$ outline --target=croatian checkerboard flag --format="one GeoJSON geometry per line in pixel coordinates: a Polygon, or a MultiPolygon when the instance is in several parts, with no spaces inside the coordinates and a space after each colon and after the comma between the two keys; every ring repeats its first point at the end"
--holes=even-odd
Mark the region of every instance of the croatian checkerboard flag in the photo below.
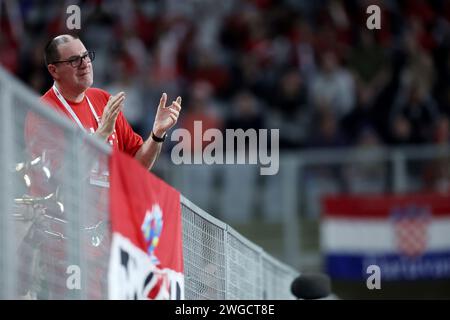
{"type": "Polygon", "coordinates": [[[115,149],[110,159],[110,207],[112,234],[112,239],[108,277],[108,295],[110,299],[154,299],[175,300],[184,299],[184,284],[180,193],[149,172],[134,159],[115,149]]]}
{"type": "Polygon", "coordinates": [[[327,273],[334,278],[360,280],[367,278],[367,267],[371,265],[380,266],[382,280],[405,280],[450,278],[450,199],[448,195],[432,194],[416,194],[401,196],[332,196],[324,198],[323,205],[323,215],[321,225],[321,246],[325,254],[327,273]]]}

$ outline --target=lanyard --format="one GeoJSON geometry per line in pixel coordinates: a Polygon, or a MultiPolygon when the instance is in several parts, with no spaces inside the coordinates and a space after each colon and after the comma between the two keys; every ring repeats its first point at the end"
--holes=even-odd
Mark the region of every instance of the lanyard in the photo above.
{"type": "MultiPolygon", "coordinates": [[[[97,186],[109,188],[109,173],[107,169],[99,174],[98,168],[93,168],[90,173],[90,183],[97,186]]],[[[82,130],[86,131],[82,124],[80,120],[75,113],[66,100],[61,94],[55,85],[53,85],[53,90],[55,94],[59,100],[75,121],[82,130]]],[[[100,124],[98,116],[89,99],[86,94],[86,98],[89,105],[91,111],[98,124],[100,124]]],[[[112,146],[113,143],[110,139],[109,142],[112,146]]],[[[112,136],[114,139],[114,134],[112,136]]],[[[98,161],[97,164],[98,167],[98,161]]]]}
{"type": "MultiPolygon", "coordinates": [[[[53,90],[58,99],[69,113],[74,120],[82,130],[86,131],[82,124],[80,120],[75,113],[64,97],[61,94],[55,84],[53,86],[53,90]]],[[[95,110],[88,97],[85,95],[91,111],[94,116],[95,120],[96,120],[98,125],[100,125],[100,121],[95,110]]]]}

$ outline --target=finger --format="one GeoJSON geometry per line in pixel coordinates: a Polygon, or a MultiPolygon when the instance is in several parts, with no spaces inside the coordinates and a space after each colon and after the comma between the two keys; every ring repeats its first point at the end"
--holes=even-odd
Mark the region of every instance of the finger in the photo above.
{"type": "Polygon", "coordinates": [[[181,106],[182,99],[181,96],[178,96],[176,100],[177,103],[181,106]]]}
{"type": "Polygon", "coordinates": [[[110,106],[120,99],[125,96],[125,93],[123,92],[119,92],[119,93],[113,96],[110,96],[110,98],[108,102],[110,105],[110,106]]]}
{"type": "Polygon", "coordinates": [[[125,96],[125,92],[122,91],[118,93],[114,96],[117,98],[120,98],[121,96],[125,96]]]}
{"type": "Polygon", "coordinates": [[[115,105],[123,105],[124,99],[125,101],[125,96],[121,96],[118,100],[115,101],[115,105]]]}
{"type": "Polygon", "coordinates": [[[123,93],[122,93],[118,94],[119,95],[113,97],[111,104],[113,104],[117,102],[117,101],[124,100],[125,98],[125,94],[123,93]]]}
{"type": "Polygon", "coordinates": [[[123,106],[123,99],[121,103],[119,99],[119,101],[112,105],[111,105],[109,110],[105,111],[104,117],[105,115],[106,120],[110,119],[114,114],[120,111],[123,106]]]}
{"type": "Polygon", "coordinates": [[[163,93],[161,97],[160,102],[158,108],[158,109],[162,109],[165,108],[166,103],[167,99],[167,94],[165,93],[163,93]]]}
{"type": "Polygon", "coordinates": [[[116,101],[116,100],[120,98],[122,92],[119,93],[115,95],[110,96],[110,103],[112,103],[116,101]]]}
{"type": "Polygon", "coordinates": [[[109,110],[106,114],[105,112],[104,118],[104,121],[109,121],[113,116],[114,118],[114,115],[120,111],[120,104],[116,106],[112,106],[115,108],[109,110]]]}
{"type": "Polygon", "coordinates": [[[120,113],[120,109],[119,109],[116,111],[112,114],[111,113],[111,118],[109,120],[111,123],[115,125],[115,123],[117,120],[118,116],[120,113]]]}
{"type": "Polygon", "coordinates": [[[122,103],[123,105],[123,103],[125,99],[125,97],[123,96],[121,97],[117,100],[116,100],[111,104],[109,108],[109,112],[113,112],[118,108],[119,108],[122,103]]]}
{"type": "Polygon", "coordinates": [[[122,102],[121,104],[119,104],[117,108],[114,110],[113,115],[117,116],[120,112],[121,111],[122,111],[124,105],[123,104],[122,102]]]}
{"type": "Polygon", "coordinates": [[[170,107],[172,109],[179,111],[181,110],[181,105],[177,102],[174,101],[174,103],[173,101],[170,107]]]}
{"type": "Polygon", "coordinates": [[[121,112],[116,112],[118,113],[115,113],[111,119],[112,123],[115,125],[116,122],[118,118],[118,116],[120,113],[121,112]]]}
{"type": "Polygon", "coordinates": [[[178,119],[179,113],[178,111],[174,109],[170,109],[170,114],[175,115],[178,119]]]}
{"type": "Polygon", "coordinates": [[[171,114],[170,113],[170,118],[175,122],[177,122],[177,117],[175,115],[171,114]]]}

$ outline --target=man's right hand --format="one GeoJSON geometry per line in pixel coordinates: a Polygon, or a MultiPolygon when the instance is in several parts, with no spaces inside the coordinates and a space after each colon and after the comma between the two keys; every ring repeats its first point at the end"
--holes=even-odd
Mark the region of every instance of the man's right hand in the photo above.
{"type": "Polygon", "coordinates": [[[113,133],[115,126],[116,121],[120,111],[123,109],[123,103],[125,99],[125,92],[120,92],[115,95],[110,97],[104,110],[100,122],[99,126],[95,134],[105,141],[107,140],[109,136],[113,133]]]}

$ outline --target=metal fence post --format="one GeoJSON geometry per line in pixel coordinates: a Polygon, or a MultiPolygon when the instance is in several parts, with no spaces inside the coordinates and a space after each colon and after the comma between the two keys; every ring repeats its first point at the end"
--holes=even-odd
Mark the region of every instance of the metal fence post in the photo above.
{"type": "Polygon", "coordinates": [[[230,264],[229,258],[228,247],[229,249],[228,242],[228,232],[227,228],[225,228],[223,229],[224,235],[224,250],[225,270],[225,290],[224,299],[227,300],[229,299],[229,289],[228,291],[229,285],[229,262],[230,264]]]}
{"type": "Polygon", "coordinates": [[[12,207],[13,191],[8,185],[11,181],[11,170],[16,149],[12,138],[14,130],[14,122],[12,110],[12,88],[8,80],[4,78],[2,73],[0,76],[0,103],[0,117],[1,131],[0,140],[0,188],[1,192],[0,203],[1,212],[0,223],[0,235],[1,253],[3,257],[0,260],[0,299],[16,299],[16,282],[17,276],[15,268],[16,263],[16,255],[11,244],[14,236],[12,218],[12,207]]]}
{"type": "MultiPolygon", "coordinates": [[[[65,129],[65,134],[67,138],[67,144],[63,147],[65,148],[64,175],[63,184],[65,195],[66,208],[68,215],[67,237],[66,242],[67,262],[72,265],[76,265],[79,269],[81,273],[81,280],[83,277],[86,272],[80,265],[80,239],[79,235],[80,225],[80,204],[86,200],[81,198],[81,185],[80,183],[82,175],[80,168],[82,164],[77,154],[80,149],[80,144],[78,140],[78,136],[76,130],[69,130],[65,129]]],[[[69,299],[81,299],[81,292],[77,289],[71,289],[69,299]]],[[[85,290],[85,283],[81,281],[81,290],[85,290]]]]}
{"type": "Polygon", "coordinates": [[[394,150],[391,155],[391,157],[393,168],[393,191],[396,193],[403,193],[407,191],[406,165],[405,163],[406,161],[404,153],[399,150],[394,150]]]}
{"type": "Polygon", "coordinates": [[[282,206],[281,204],[283,227],[283,241],[284,255],[285,259],[288,263],[297,265],[301,253],[300,240],[300,234],[297,203],[298,199],[298,167],[296,161],[290,157],[287,157],[283,160],[284,164],[279,171],[282,175],[282,206]]]}

